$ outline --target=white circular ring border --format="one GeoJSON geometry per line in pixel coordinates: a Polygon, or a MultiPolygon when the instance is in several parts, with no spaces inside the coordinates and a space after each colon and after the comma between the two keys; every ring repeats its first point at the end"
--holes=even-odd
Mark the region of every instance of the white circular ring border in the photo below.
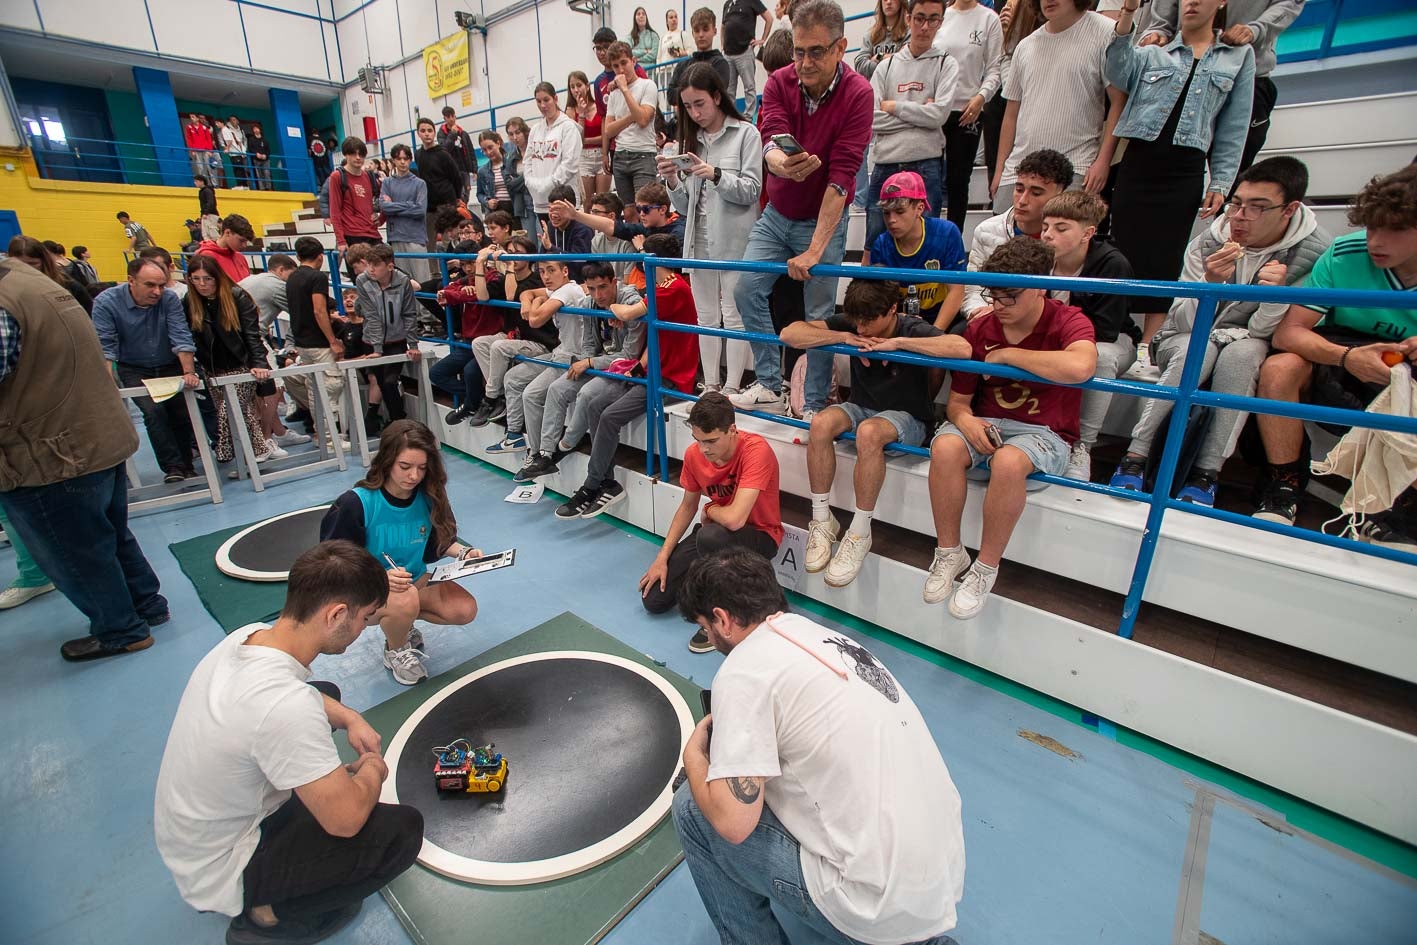
{"type": "Polygon", "coordinates": [[[231,560],[230,553],[235,544],[252,532],[271,523],[318,509],[329,508],[330,504],[326,504],[293,511],[269,518],[241,530],[221,545],[216,554],[216,565],[221,572],[230,577],[256,582],[279,582],[288,580],[288,571],[279,572],[271,571],[255,571],[240,567],[231,560]]]}
{"type": "MultiPolygon", "coordinates": [[[[546,859],[516,863],[486,861],[458,855],[424,839],[417,861],[426,867],[458,881],[489,885],[524,885],[551,881],[584,871],[609,860],[641,841],[669,812],[673,799],[672,780],[680,767],[676,764],[670,779],[650,806],[619,831],[581,850],[546,859]]],[[[683,697],[666,679],[638,663],[613,655],[587,651],[565,650],[541,652],[504,660],[478,670],[439,691],[411,714],[396,734],[384,756],[391,775],[384,783],[380,799],[384,803],[398,803],[396,780],[400,758],[415,727],[448,696],[479,679],[508,668],[545,660],[576,659],[607,663],[631,671],[655,686],[671,704],[679,721],[681,752],[696,724],[683,697]]]]}

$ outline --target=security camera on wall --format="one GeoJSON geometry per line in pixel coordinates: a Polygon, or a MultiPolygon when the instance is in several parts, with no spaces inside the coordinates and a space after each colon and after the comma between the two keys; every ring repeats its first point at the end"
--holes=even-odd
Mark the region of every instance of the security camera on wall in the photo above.
{"type": "Polygon", "coordinates": [[[567,6],[574,12],[589,15],[594,15],[602,11],[605,7],[603,0],[567,0],[567,6]]]}

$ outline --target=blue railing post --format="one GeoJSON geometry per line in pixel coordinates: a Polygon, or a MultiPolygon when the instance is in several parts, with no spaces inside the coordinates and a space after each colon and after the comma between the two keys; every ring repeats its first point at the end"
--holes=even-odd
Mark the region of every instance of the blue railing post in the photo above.
{"type": "Polygon", "coordinates": [[[326,250],[326,259],[330,266],[330,276],[331,294],[335,300],[336,308],[341,314],[347,315],[343,302],[339,267],[340,263],[340,252],[336,250],[326,250]]]}
{"type": "Polygon", "coordinates": [[[1188,423],[1192,397],[1197,390],[1217,307],[1216,297],[1207,295],[1199,299],[1184,366],[1167,428],[1167,438],[1159,463],[1141,544],[1128,592],[1118,633],[1123,639],[1132,637],[1159,539],[1162,521],[1172,490],[1176,467],[1182,448],[1188,423]]]}
{"type": "Polygon", "coordinates": [[[667,435],[664,425],[664,414],[661,391],[659,343],[655,291],[657,282],[654,256],[645,256],[642,263],[645,275],[646,329],[647,391],[646,476],[654,478],[657,459],[660,481],[668,481],[667,435]]]}

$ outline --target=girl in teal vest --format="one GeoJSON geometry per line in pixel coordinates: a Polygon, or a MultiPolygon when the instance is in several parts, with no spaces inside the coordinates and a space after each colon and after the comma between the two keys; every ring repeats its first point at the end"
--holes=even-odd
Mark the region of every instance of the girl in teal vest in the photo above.
{"type": "Polygon", "coordinates": [[[321,540],[348,539],[367,548],[381,563],[390,564],[388,602],[374,617],[386,636],[384,663],[399,683],[410,686],[428,677],[423,662],[423,638],[413,625],[417,619],[440,625],[463,626],[472,622],[478,610],[474,596],[453,581],[430,584],[426,565],[444,556],[467,557],[481,553],[457,541],[455,520],[446,493],[446,474],[436,440],[427,427],[413,420],[398,420],[384,429],[366,477],[334,501],[321,526],[321,540]]]}

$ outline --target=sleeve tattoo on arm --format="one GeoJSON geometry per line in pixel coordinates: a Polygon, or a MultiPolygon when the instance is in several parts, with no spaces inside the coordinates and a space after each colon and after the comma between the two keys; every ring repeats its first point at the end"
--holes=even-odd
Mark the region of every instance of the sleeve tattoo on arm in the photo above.
{"type": "Polygon", "coordinates": [[[761,792],[761,786],[756,779],[744,777],[740,778],[730,777],[725,779],[732,794],[740,803],[749,804],[755,803],[761,792]]]}

